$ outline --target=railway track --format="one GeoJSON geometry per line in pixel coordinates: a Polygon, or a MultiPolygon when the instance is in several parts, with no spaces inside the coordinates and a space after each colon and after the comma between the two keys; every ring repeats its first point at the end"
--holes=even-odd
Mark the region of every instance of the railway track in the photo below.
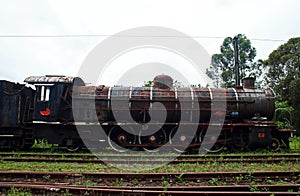
{"type": "Polygon", "coordinates": [[[251,191],[252,187],[247,185],[243,186],[229,186],[205,187],[207,186],[199,187],[194,187],[190,188],[186,187],[170,187],[166,189],[165,187],[146,187],[142,188],[114,187],[88,187],[79,186],[57,185],[32,184],[20,183],[16,184],[6,183],[2,183],[1,188],[7,192],[12,185],[16,188],[23,188],[30,189],[30,192],[36,195],[55,195],[67,193],[74,195],[106,195],[135,196],[146,196],[169,195],[269,195],[299,195],[299,192],[287,192],[294,189],[297,190],[299,187],[299,185],[287,185],[283,186],[271,185],[257,185],[256,188],[262,190],[266,188],[269,190],[267,191],[251,191]],[[282,188],[282,191],[277,190],[282,188]]]}
{"type": "Polygon", "coordinates": [[[187,155],[182,155],[175,158],[169,155],[158,155],[149,156],[127,155],[98,155],[98,157],[92,154],[61,154],[29,153],[0,153],[0,159],[3,161],[26,162],[50,162],[73,163],[93,163],[104,164],[108,162],[115,164],[133,164],[137,163],[154,164],[161,164],[166,162],[166,160],[172,160],[169,164],[175,164],[188,163],[195,164],[193,163],[203,164],[211,162],[228,163],[244,162],[245,163],[278,163],[283,161],[294,162],[298,162],[300,159],[300,153],[292,154],[271,154],[249,155],[187,155]]]}
{"type": "Polygon", "coordinates": [[[251,173],[243,172],[208,172],[186,173],[182,174],[178,173],[90,173],[58,172],[16,172],[2,171],[0,174],[0,187],[4,195],[11,187],[29,189],[31,193],[45,195],[55,195],[68,192],[74,195],[81,195],[85,194],[100,195],[227,195],[231,194],[236,195],[299,195],[300,185],[299,177],[300,172],[255,172],[251,173]],[[111,183],[118,182],[118,184],[111,183]]]}

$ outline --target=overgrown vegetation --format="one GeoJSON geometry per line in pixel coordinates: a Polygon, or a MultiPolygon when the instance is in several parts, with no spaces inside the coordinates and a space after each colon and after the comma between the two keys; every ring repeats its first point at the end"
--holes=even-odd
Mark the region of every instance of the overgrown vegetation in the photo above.
{"type": "Polygon", "coordinates": [[[287,101],[279,102],[281,101],[276,101],[275,106],[276,110],[275,114],[274,119],[277,124],[279,128],[284,129],[291,129],[293,128],[292,123],[292,113],[294,110],[294,108],[289,105],[287,101]]]}
{"type": "MultiPolygon", "coordinates": [[[[241,162],[231,163],[227,163],[211,162],[204,164],[198,164],[184,163],[176,165],[164,165],[155,169],[139,171],[142,172],[176,172],[180,173],[191,172],[209,172],[213,171],[218,172],[229,172],[234,171],[238,172],[243,171],[247,172],[260,171],[300,171],[300,166],[299,162],[293,162],[283,161],[277,164],[261,163],[245,163],[241,158],[241,162]]],[[[85,172],[116,172],[120,173],[128,171],[117,168],[118,164],[116,167],[111,167],[101,164],[93,164],[71,163],[66,163],[32,162],[27,163],[25,162],[17,162],[1,161],[0,167],[0,171],[26,171],[49,172],[79,172],[77,173],[85,172]]],[[[135,167],[144,168],[149,168],[151,167],[143,164],[135,164],[135,167]]],[[[179,182],[184,183],[183,177],[179,175],[177,178],[179,182]]],[[[44,175],[44,180],[50,180],[51,176],[44,175]]],[[[120,180],[115,182],[117,184],[121,183],[120,180]]],[[[127,168],[131,168],[128,164],[127,168]]]]}
{"type": "MultiPolygon", "coordinates": [[[[277,102],[276,108],[279,109],[277,123],[280,128],[296,129],[296,134],[300,135],[300,55],[300,37],[292,38],[280,46],[270,54],[266,60],[261,59],[254,61],[256,55],[256,51],[254,47],[252,47],[250,40],[245,35],[239,34],[235,36],[237,38],[238,42],[239,66],[241,79],[248,76],[256,78],[256,86],[269,87],[275,90],[277,102]]],[[[226,37],[220,47],[220,54],[212,54],[212,60],[210,68],[206,72],[208,76],[214,80],[216,87],[230,87],[234,86],[234,58],[233,37],[226,37]]]]}
{"type": "Polygon", "coordinates": [[[32,148],[50,148],[55,146],[56,145],[49,144],[47,140],[45,139],[37,139],[34,141],[34,145],[33,143],[32,148]]]}
{"type": "Polygon", "coordinates": [[[294,150],[300,150],[300,137],[291,137],[290,140],[290,144],[289,144],[291,149],[294,150]]]}
{"type": "Polygon", "coordinates": [[[280,46],[269,55],[268,59],[262,62],[262,63],[267,70],[268,71],[265,78],[267,84],[272,88],[273,88],[277,96],[277,100],[281,102],[285,102],[293,108],[292,115],[292,123],[291,123],[296,130],[299,135],[300,129],[300,74],[300,60],[299,56],[300,52],[300,37],[289,39],[287,43],[285,43],[280,46]]]}
{"type": "Polygon", "coordinates": [[[30,191],[30,189],[23,188],[19,188],[11,187],[7,193],[8,196],[30,196],[32,195],[30,191]]]}

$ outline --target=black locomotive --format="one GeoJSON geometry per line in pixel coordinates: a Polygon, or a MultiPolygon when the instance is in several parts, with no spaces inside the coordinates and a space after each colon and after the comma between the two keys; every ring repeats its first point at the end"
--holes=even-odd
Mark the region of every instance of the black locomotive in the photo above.
{"type": "Polygon", "coordinates": [[[280,130],[272,120],[275,110],[275,95],[271,89],[258,89],[254,87],[254,80],[250,78],[244,79],[244,85],[233,88],[176,88],[172,86],[173,79],[165,74],[155,77],[153,87],[108,87],[103,85],[97,86],[86,86],[83,80],[77,77],[55,76],[34,76],[26,78],[25,82],[35,86],[35,90],[24,85],[1,80],[0,82],[0,148],[29,148],[36,139],[46,139],[48,143],[67,147],[70,151],[87,146],[83,139],[96,148],[100,142],[117,151],[122,152],[128,149],[156,151],[162,146],[167,146],[179,152],[196,149],[202,146],[212,146],[204,149],[211,152],[217,152],[226,147],[233,150],[241,151],[247,149],[266,148],[277,150],[281,147],[288,148],[288,139],[294,130],[280,130]],[[222,130],[218,134],[212,133],[218,129],[222,130]],[[99,133],[99,125],[104,131],[99,133]]]}

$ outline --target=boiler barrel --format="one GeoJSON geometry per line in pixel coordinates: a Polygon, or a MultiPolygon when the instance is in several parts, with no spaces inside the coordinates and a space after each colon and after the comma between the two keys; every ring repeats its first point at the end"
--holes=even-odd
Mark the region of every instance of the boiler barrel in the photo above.
{"type": "Polygon", "coordinates": [[[149,87],[103,87],[97,88],[96,99],[96,108],[99,120],[103,122],[108,121],[115,121],[114,116],[126,122],[129,118],[142,123],[148,122],[155,117],[160,116],[163,112],[165,115],[165,122],[185,122],[202,123],[209,122],[212,115],[219,115],[225,112],[226,118],[230,118],[241,121],[255,119],[263,119],[272,120],[275,109],[275,95],[270,89],[240,88],[165,88],[165,89],[149,87]],[[212,107],[214,110],[212,114],[212,107]]]}

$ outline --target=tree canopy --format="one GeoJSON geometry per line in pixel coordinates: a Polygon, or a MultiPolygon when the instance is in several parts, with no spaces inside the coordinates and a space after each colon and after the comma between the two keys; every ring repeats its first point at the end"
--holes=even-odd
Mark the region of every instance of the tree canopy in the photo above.
{"type": "MultiPolygon", "coordinates": [[[[235,82],[234,71],[234,56],[233,37],[228,37],[224,39],[224,40],[220,48],[221,53],[212,55],[212,60],[210,68],[206,70],[207,75],[212,79],[216,81],[216,85],[214,86],[230,87],[234,86],[235,82]]],[[[261,73],[261,64],[253,61],[256,56],[256,50],[251,44],[250,40],[243,34],[239,34],[235,36],[238,41],[238,49],[240,69],[240,78],[249,77],[258,77],[261,73]]]]}
{"type": "Polygon", "coordinates": [[[300,37],[289,39],[287,43],[285,43],[280,46],[270,54],[267,60],[263,61],[264,66],[268,68],[266,81],[272,89],[273,88],[277,96],[277,100],[283,102],[287,102],[293,109],[293,124],[298,131],[300,130],[300,72],[300,37]]]}
{"type": "MultiPolygon", "coordinates": [[[[283,103],[289,107],[286,108],[293,108],[290,112],[293,118],[292,121],[295,128],[299,131],[300,129],[300,53],[300,37],[289,39],[287,43],[285,43],[280,46],[270,54],[267,60],[259,60],[255,63],[254,59],[256,56],[256,49],[251,44],[250,40],[243,34],[239,34],[235,36],[238,41],[238,48],[240,72],[240,78],[249,77],[255,77],[257,82],[258,79],[262,80],[263,78],[265,84],[275,90],[277,101],[277,105],[283,103]]],[[[234,66],[234,49],[233,42],[234,38],[230,37],[226,37],[220,47],[220,53],[212,55],[212,59],[210,68],[206,70],[208,76],[215,81],[215,87],[231,87],[235,85],[234,66]]],[[[262,82],[261,80],[258,84],[262,82]]]]}
{"type": "Polygon", "coordinates": [[[300,37],[296,38],[292,38],[286,43],[282,45],[271,53],[266,61],[264,61],[265,66],[267,66],[268,70],[267,77],[266,79],[268,84],[273,88],[278,96],[280,96],[283,101],[288,100],[291,104],[291,87],[290,89],[291,82],[299,78],[300,64],[300,37]]]}

